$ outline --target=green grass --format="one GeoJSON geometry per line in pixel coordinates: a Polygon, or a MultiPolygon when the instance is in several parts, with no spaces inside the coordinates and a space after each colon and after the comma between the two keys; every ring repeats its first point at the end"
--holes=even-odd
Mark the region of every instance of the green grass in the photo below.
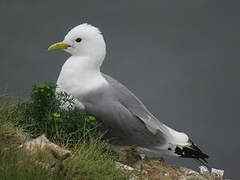
{"type": "Polygon", "coordinates": [[[16,98],[12,98],[5,96],[0,96],[0,179],[13,180],[56,179],[81,179],[92,180],[96,179],[109,180],[117,180],[128,179],[133,173],[125,172],[115,167],[115,161],[119,159],[111,150],[108,144],[102,140],[103,133],[98,130],[99,125],[94,117],[89,116],[79,109],[70,108],[66,110],[62,110],[59,106],[67,102],[71,105],[71,100],[66,94],[62,94],[60,100],[55,94],[55,85],[46,83],[40,86],[35,85],[32,92],[29,100],[23,100],[16,102],[16,98]],[[24,151],[18,147],[21,144],[28,138],[35,137],[44,133],[48,136],[46,137],[60,146],[67,148],[72,152],[70,157],[64,160],[57,160],[51,153],[47,152],[34,154],[24,151]]]}
{"type": "Polygon", "coordinates": [[[83,144],[75,145],[73,149],[71,149],[73,153],[70,157],[63,161],[55,159],[51,154],[47,153],[40,153],[32,155],[16,147],[13,147],[6,149],[5,146],[0,145],[0,179],[12,180],[32,180],[37,179],[41,180],[50,179],[87,179],[92,180],[96,179],[109,180],[113,179],[120,180],[128,179],[131,174],[125,173],[115,168],[115,158],[108,150],[104,152],[102,151],[107,148],[105,144],[96,140],[91,140],[90,144],[83,144]],[[49,167],[54,165],[54,169],[49,167]]]}
{"type": "Polygon", "coordinates": [[[54,173],[51,176],[50,171],[49,170],[44,168],[40,166],[36,163],[35,162],[40,159],[45,161],[45,163],[49,163],[49,159],[46,158],[47,156],[40,155],[42,156],[41,158],[38,154],[33,157],[27,154],[21,150],[16,147],[14,148],[12,147],[9,149],[4,148],[1,143],[0,150],[0,179],[3,180],[28,180],[32,179],[33,180],[37,179],[41,180],[46,179],[50,179],[50,174],[52,179],[64,179],[64,174],[62,173],[54,173]]]}

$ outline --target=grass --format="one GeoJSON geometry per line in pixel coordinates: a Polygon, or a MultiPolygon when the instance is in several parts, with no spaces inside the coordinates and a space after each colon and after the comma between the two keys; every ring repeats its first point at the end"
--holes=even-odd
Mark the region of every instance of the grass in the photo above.
{"type": "MultiPolygon", "coordinates": [[[[6,149],[1,143],[0,150],[1,157],[0,160],[0,179],[5,180],[14,180],[12,179],[21,180],[39,179],[40,180],[45,179],[49,179],[49,175],[50,175],[49,171],[43,167],[39,166],[38,164],[34,163],[37,160],[45,160],[46,164],[50,160],[46,158],[48,157],[43,155],[38,155],[34,157],[32,157],[26,154],[26,153],[19,149],[11,147],[10,149],[6,149]]],[[[64,179],[64,174],[62,173],[56,173],[52,174],[51,179],[64,179]]]]}
{"type": "Polygon", "coordinates": [[[15,179],[20,180],[32,180],[37,179],[41,180],[50,179],[87,179],[91,180],[98,179],[106,180],[115,179],[117,180],[126,179],[131,175],[126,173],[125,173],[115,168],[115,159],[109,151],[101,151],[106,148],[104,143],[93,140],[90,144],[86,144],[76,145],[72,151],[72,156],[62,162],[63,161],[55,159],[50,153],[45,152],[32,155],[16,147],[17,146],[6,149],[1,143],[0,150],[0,179],[2,180],[6,179],[7,180],[15,179]],[[50,168],[50,167],[54,165],[54,168],[50,168]]]}
{"type": "Polygon", "coordinates": [[[55,95],[55,86],[51,84],[46,83],[42,85],[34,85],[30,99],[16,102],[16,98],[12,98],[4,95],[0,97],[0,174],[0,179],[13,180],[55,179],[59,180],[64,179],[81,179],[92,180],[96,179],[109,180],[121,180],[128,179],[133,173],[125,172],[115,167],[117,156],[111,150],[108,144],[102,140],[102,133],[96,129],[99,125],[94,117],[89,116],[78,109],[71,108],[64,110],[58,107],[67,102],[71,105],[71,101],[67,95],[63,93],[60,99],[55,95]],[[72,152],[70,157],[65,160],[57,160],[50,152],[44,152],[35,154],[31,154],[18,147],[27,139],[40,135],[44,132],[48,138],[60,146],[67,148],[72,152]]]}

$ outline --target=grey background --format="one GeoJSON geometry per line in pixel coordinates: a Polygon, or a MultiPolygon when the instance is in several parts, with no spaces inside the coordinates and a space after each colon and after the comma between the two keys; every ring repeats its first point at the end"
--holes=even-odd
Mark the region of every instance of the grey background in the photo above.
{"type": "MultiPolygon", "coordinates": [[[[31,85],[35,82],[39,83],[45,80],[55,82],[60,71],[62,65],[69,55],[62,52],[47,52],[47,48],[51,44],[62,40],[67,32],[73,27],[81,23],[87,22],[99,27],[103,33],[107,44],[107,56],[103,67],[103,71],[119,80],[135,93],[156,116],[168,125],[178,130],[186,132],[202,149],[210,155],[210,166],[225,169],[226,177],[238,179],[240,145],[239,140],[239,59],[240,27],[239,23],[240,13],[239,9],[240,1],[203,0],[193,1],[189,0],[133,1],[124,0],[118,1],[62,1],[58,0],[44,1],[23,0],[15,1],[0,0],[0,87],[2,92],[5,88],[10,95],[27,96],[31,89],[31,85]]],[[[166,158],[169,163],[181,165],[196,169],[198,164],[191,160],[173,158],[166,158]]]]}

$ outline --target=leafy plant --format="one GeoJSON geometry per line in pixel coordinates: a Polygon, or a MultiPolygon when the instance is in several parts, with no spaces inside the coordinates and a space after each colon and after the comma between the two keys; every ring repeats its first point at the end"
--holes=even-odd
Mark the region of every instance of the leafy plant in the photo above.
{"type": "Polygon", "coordinates": [[[99,124],[96,120],[95,117],[87,115],[84,111],[74,106],[74,100],[71,96],[64,92],[56,93],[56,85],[54,84],[45,82],[45,83],[38,85],[34,84],[31,94],[31,100],[20,104],[18,108],[20,108],[23,113],[23,117],[20,123],[26,130],[30,131],[33,136],[38,136],[44,133],[51,140],[55,140],[60,141],[63,143],[67,142],[70,143],[74,143],[80,140],[85,141],[89,139],[89,136],[99,136],[100,134],[99,129],[98,131],[99,124]]]}

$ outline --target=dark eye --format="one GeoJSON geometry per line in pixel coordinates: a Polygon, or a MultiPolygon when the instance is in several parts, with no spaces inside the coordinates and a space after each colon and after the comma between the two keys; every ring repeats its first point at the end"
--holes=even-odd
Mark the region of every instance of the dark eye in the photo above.
{"type": "Polygon", "coordinates": [[[83,41],[82,40],[81,38],[78,38],[74,41],[79,42],[83,41]]]}

